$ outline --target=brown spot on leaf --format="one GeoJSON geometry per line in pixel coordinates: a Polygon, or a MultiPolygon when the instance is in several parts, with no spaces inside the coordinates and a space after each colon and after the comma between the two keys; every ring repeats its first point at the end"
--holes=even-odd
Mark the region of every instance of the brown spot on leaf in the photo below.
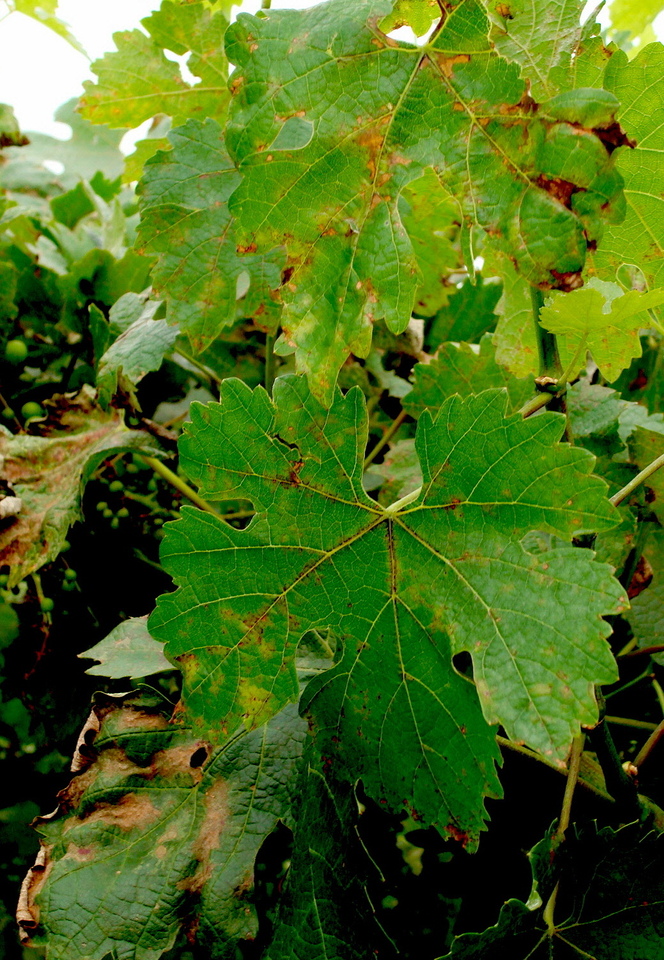
{"type": "Polygon", "coordinates": [[[653,570],[651,565],[645,556],[641,556],[638,562],[636,569],[628,587],[627,593],[630,600],[642,593],[649,585],[653,578],[653,570]]]}

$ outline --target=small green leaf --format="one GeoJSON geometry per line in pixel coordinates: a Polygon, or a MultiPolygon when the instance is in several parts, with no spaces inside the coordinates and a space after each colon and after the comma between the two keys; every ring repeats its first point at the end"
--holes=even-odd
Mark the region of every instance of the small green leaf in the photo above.
{"type": "Polygon", "coordinates": [[[154,319],[155,311],[161,304],[157,301],[148,301],[145,305],[142,315],[137,319],[113,342],[100,359],[98,368],[97,383],[100,404],[106,408],[120,388],[128,399],[135,403],[136,399],[135,387],[148,372],[159,370],[167,353],[172,350],[179,333],[177,327],[169,326],[164,319],[154,319]]]}
{"type": "Polygon", "coordinates": [[[477,343],[487,333],[493,331],[498,319],[495,310],[503,292],[502,283],[487,282],[479,275],[474,284],[469,278],[465,280],[461,287],[451,292],[447,304],[440,309],[433,320],[426,336],[427,348],[431,353],[443,343],[451,341],[456,342],[477,343]]]}
{"type": "Polygon", "coordinates": [[[664,288],[645,293],[633,290],[626,293],[616,284],[591,279],[585,288],[565,294],[554,294],[552,301],[540,310],[540,323],[548,330],[557,335],[562,365],[576,364],[569,372],[572,379],[586,364],[585,350],[590,351],[603,376],[610,382],[616,380],[622,370],[628,368],[632,358],[641,356],[641,347],[638,334],[640,328],[652,326],[646,310],[664,303],[664,288]]]}
{"type": "Polygon", "coordinates": [[[387,34],[403,26],[409,26],[418,37],[424,36],[441,16],[441,8],[437,0],[396,0],[392,13],[385,18],[380,24],[380,28],[383,33],[387,34]]]}
{"type": "Polygon", "coordinates": [[[91,659],[99,662],[85,670],[87,674],[114,679],[149,677],[154,674],[174,670],[173,665],[167,661],[162,651],[162,645],[151,636],[147,629],[147,617],[129,618],[117,626],[102,641],[77,656],[84,659],[91,659]]]}

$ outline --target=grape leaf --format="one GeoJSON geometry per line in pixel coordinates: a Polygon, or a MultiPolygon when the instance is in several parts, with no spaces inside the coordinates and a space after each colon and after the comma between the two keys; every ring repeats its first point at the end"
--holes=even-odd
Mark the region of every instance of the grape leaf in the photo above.
{"type": "Polygon", "coordinates": [[[346,960],[364,960],[373,955],[378,930],[368,896],[361,879],[366,873],[367,861],[357,835],[358,806],[352,786],[332,780],[306,754],[297,791],[298,800],[294,844],[289,873],[275,923],[275,935],[265,955],[267,960],[328,960],[332,957],[342,957],[346,960]]]}
{"type": "Polygon", "coordinates": [[[142,251],[159,256],[152,276],[155,295],[166,300],[168,321],[179,326],[197,353],[209,346],[223,328],[233,325],[238,316],[254,316],[257,323],[271,330],[275,330],[279,312],[269,293],[281,284],[282,253],[275,249],[264,255],[254,255],[238,247],[226,201],[241,180],[223,146],[221,129],[213,119],[204,122],[191,120],[168,135],[174,149],[159,153],[148,161],[139,189],[142,199],[142,217],[137,238],[142,251]]]}
{"type": "Polygon", "coordinates": [[[331,627],[344,646],[340,663],[307,687],[307,701],[331,755],[396,807],[408,801],[429,821],[477,836],[480,794],[498,790],[491,766],[496,756],[492,733],[480,717],[476,690],[451,668],[450,655],[468,649],[474,660],[475,680],[486,721],[503,724],[511,736],[561,758],[579,722],[592,723],[597,713],[590,686],[615,678],[614,662],[602,638],[610,631],[600,616],[623,609],[624,595],[606,567],[593,563],[588,552],[565,547],[534,558],[518,542],[529,529],[549,530],[568,538],[576,531],[611,528],[619,517],[605,498],[603,481],[589,475],[593,460],[587,452],[556,444],[564,425],[559,415],[503,418],[506,396],[501,390],[446,401],[435,421],[425,411],[418,424],[417,447],[424,477],[421,495],[408,504],[380,507],[364,493],[361,482],[367,428],[364,400],[356,387],[327,411],[312,397],[301,377],[278,378],[274,406],[261,388],[253,392],[236,380],[222,383],[220,404],[194,405],[181,447],[182,467],[210,500],[249,499],[259,515],[241,532],[206,513],[184,509],[185,519],[168,527],[161,560],[181,589],[160,599],[150,621],[150,633],[167,642],[166,655],[183,670],[185,702],[204,730],[232,729],[237,718],[256,726],[298,694],[293,658],[300,634],[314,627],[331,627]]]}
{"type": "Polygon", "coordinates": [[[44,25],[67,41],[75,49],[86,56],[84,49],[72,33],[68,25],[56,15],[59,0],[4,0],[10,10],[14,10],[32,18],[44,25]]]}
{"type": "Polygon", "coordinates": [[[386,34],[403,26],[409,26],[418,37],[424,36],[430,29],[435,21],[440,20],[441,10],[438,0],[396,0],[393,10],[380,24],[381,31],[386,34]]]}
{"type": "Polygon", "coordinates": [[[664,289],[653,290],[645,293],[633,290],[626,293],[616,284],[591,279],[584,288],[563,295],[558,294],[540,310],[540,323],[549,331],[556,334],[563,368],[575,363],[569,374],[574,378],[586,363],[585,350],[590,351],[604,378],[610,382],[616,380],[621,371],[629,367],[632,358],[641,356],[641,346],[638,333],[640,328],[652,326],[646,310],[664,303],[664,289]]]}
{"type": "Polygon", "coordinates": [[[229,21],[222,11],[213,12],[202,2],[177,3],[163,0],[160,9],[141,21],[150,36],[138,29],[113,34],[117,50],[92,63],[91,70],[99,77],[97,81],[83,81],[84,91],[80,106],[83,116],[94,123],[117,127],[135,127],[158,114],[166,114],[180,123],[191,117],[224,119],[228,104],[227,63],[223,50],[223,39],[229,21]],[[164,49],[179,55],[191,52],[186,66],[201,81],[191,84],[183,79],[179,65],[165,56],[164,49]]]}
{"type": "Polygon", "coordinates": [[[529,282],[565,290],[579,284],[587,242],[596,242],[604,219],[623,216],[621,182],[606,147],[590,123],[619,132],[612,119],[618,104],[606,91],[576,91],[551,100],[534,115],[517,65],[501,59],[489,45],[487,15],[478,0],[449,4],[445,24],[425,48],[401,44],[380,33],[377,24],[392,8],[391,0],[338,0],[302,11],[273,10],[263,19],[241,14],[226,34],[229,59],[238,66],[231,79],[233,99],[226,143],[244,178],[230,201],[242,243],[266,251],[282,243],[287,249],[289,279],[283,288],[285,337],[296,347],[298,368],[308,375],[318,396],[330,403],[337,371],[350,351],[364,357],[369,350],[373,320],[383,318],[394,333],[407,327],[418,288],[418,263],[399,211],[399,194],[431,168],[458,203],[465,228],[477,222],[512,256],[529,282]]]}
{"type": "Polygon", "coordinates": [[[29,132],[29,144],[21,147],[9,148],[2,154],[8,162],[1,169],[0,184],[7,189],[18,190],[33,187],[33,177],[40,181],[46,172],[42,165],[46,161],[53,161],[64,164],[64,171],[55,177],[49,173],[49,182],[55,180],[59,188],[74,189],[81,178],[90,181],[98,171],[102,171],[110,180],[121,175],[124,159],[119,146],[126,130],[111,130],[106,127],[93,125],[76,112],[77,99],[72,99],[58,107],[54,115],[55,120],[70,127],[72,135],[67,139],[62,139],[38,132],[29,132]]]}
{"type": "Polygon", "coordinates": [[[477,350],[467,343],[447,343],[442,345],[430,363],[418,363],[413,370],[414,388],[404,399],[403,406],[412,417],[417,417],[426,409],[436,411],[445,399],[457,393],[462,396],[479,393],[486,389],[494,387],[505,387],[508,392],[510,411],[518,410],[534,393],[534,383],[531,378],[518,379],[511,376],[506,369],[496,363],[492,338],[490,334],[483,337],[477,350]]]}
{"type": "MultiPolygon", "coordinates": [[[[633,461],[642,470],[656,459],[664,454],[664,424],[654,418],[650,418],[645,426],[637,425],[630,438],[629,445],[633,461]]],[[[652,492],[654,499],[651,505],[660,522],[664,525],[664,476],[660,468],[646,480],[646,485],[652,492]]]]}
{"type": "MultiPolygon", "coordinates": [[[[652,579],[645,589],[632,599],[627,618],[639,647],[664,645],[664,538],[661,528],[657,527],[649,532],[643,552],[644,557],[652,573],[652,579]]],[[[664,653],[655,653],[652,658],[660,665],[664,664],[664,653]]]]}
{"type": "Polygon", "coordinates": [[[609,10],[612,29],[616,32],[627,31],[634,36],[640,36],[664,8],[664,0],[612,0],[609,10]]]}
{"type": "MultiPolygon", "coordinates": [[[[509,900],[502,909],[497,924],[482,933],[470,933],[456,937],[450,953],[440,960],[503,960],[508,955],[515,960],[569,960],[573,957],[591,957],[598,960],[660,960],[664,918],[664,885],[661,868],[663,837],[656,832],[646,833],[639,824],[631,824],[617,831],[590,827],[571,838],[557,854],[551,848],[551,854],[558,857],[559,892],[556,903],[556,925],[549,930],[541,909],[534,910],[517,900],[509,900]]],[[[549,868],[549,858],[541,856],[532,861],[535,885],[549,868]]]]}
{"type": "Polygon", "coordinates": [[[12,107],[7,104],[0,103],[0,148],[5,148],[11,146],[22,146],[30,142],[28,138],[22,135],[12,107]]]}
{"type": "Polygon", "coordinates": [[[47,943],[49,960],[102,960],[109,954],[134,960],[159,960],[183,927],[210,958],[230,956],[238,940],[253,939],[258,925],[251,899],[255,856],[264,839],[289,812],[293,777],[301,751],[306,728],[293,707],[288,707],[261,730],[237,735],[219,749],[197,739],[185,726],[169,722],[174,706],[150,688],[115,698],[97,694],[91,717],[82,733],[72,769],[79,773],[61,794],[57,816],[41,820],[42,852],[25,882],[18,919],[34,945],[47,943]]]}
{"type": "Polygon", "coordinates": [[[530,82],[532,96],[538,100],[547,100],[561,91],[561,80],[569,66],[583,34],[581,19],[585,4],[582,0],[512,0],[505,2],[497,0],[488,0],[487,6],[493,27],[491,37],[499,53],[509,60],[521,65],[522,73],[530,82]]]}
{"type": "Polygon", "coordinates": [[[457,203],[442,187],[431,169],[425,175],[404,189],[401,196],[400,211],[403,223],[409,235],[420,273],[420,283],[415,295],[415,312],[422,316],[433,316],[446,303],[454,289],[448,285],[449,276],[459,268],[460,253],[457,240],[459,231],[459,212],[457,203]]]}
{"type": "Polygon", "coordinates": [[[164,657],[161,644],[154,640],[147,630],[147,617],[136,617],[127,620],[117,626],[101,641],[77,656],[84,659],[92,659],[99,662],[85,670],[87,674],[114,679],[149,677],[154,674],[173,670],[172,664],[164,657]]]}
{"type": "Polygon", "coordinates": [[[177,327],[169,326],[164,319],[154,319],[154,313],[159,306],[158,302],[148,301],[141,316],[132,323],[109,347],[100,359],[97,378],[97,386],[101,405],[107,407],[119,389],[126,397],[136,404],[135,387],[148,372],[159,370],[166,354],[172,350],[179,333],[177,327]]]}
{"type": "Polygon", "coordinates": [[[506,258],[495,255],[495,250],[490,250],[487,265],[492,273],[495,270],[502,280],[502,294],[495,308],[498,319],[493,338],[496,349],[496,362],[505,367],[517,378],[538,374],[538,351],[533,318],[533,310],[530,287],[514,268],[513,264],[506,258]]]}
{"type": "Polygon", "coordinates": [[[605,87],[620,99],[619,119],[628,136],[636,140],[636,149],[631,150],[622,145],[615,153],[617,167],[624,180],[627,212],[623,223],[608,226],[591,265],[600,277],[614,280],[618,268],[624,263],[638,265],[650,287],[664,286],[664,200],[658,186],[664,176],[662,155],[664,148],[664,132],[659,120],[664,104],[664,48],[659,42],[647,46],[631,62],[622,51],[615,52],[608,63],[605,74],[605,87]]]}
{"type": "Polygon", "coordinates": [[[60,553],[70,525],[80,517],[80,499],[82,488],[98,465],[107,457],[124,450],[140,450],[160,457],[144,432],[127,430],[118,411],[102,413],[84,392],[75,400],[68,400],[64,410],[55,414],[55,422],[51,422],[51,436],[12,435],[5,427],[0,427],[0,459],[3,477],[22,501],[21,513],[12,521],[4,524],[0,530],[0,566],[9,565],[9,585],[13,586],[25,577],[56,557],[60,553]]]}

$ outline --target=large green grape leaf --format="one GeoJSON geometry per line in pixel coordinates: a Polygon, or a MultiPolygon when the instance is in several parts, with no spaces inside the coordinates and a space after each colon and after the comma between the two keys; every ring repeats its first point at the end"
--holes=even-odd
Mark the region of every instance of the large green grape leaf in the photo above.
{"type": "Polygon", "coordinates": [[[97,81],[85,81],[80,109],[87,120],[112,127],[135,127],[158,114],[166,114],[179,123],[191,117],[224,119],[228,103],[228,69],[222,41],[229,21],[222,11],[213,12],[202,2],[180,3],[164,0],[159,10],[141,21],[150,36],[138,29],[113,34],[117,49],[92,64],[91,69],[99,77],[97,81]],[[179,65],[165,56],[165,49],[179,55],[191,53],[186,66],[200,81],[191,84],[183,79],[179,65]]]}
{"type": "Polygon", "coordinates": [[[328,960],[332,957],[342,957],[346,960],[365,960],[373,955],[379,931],[362,878],[366,875],[369,862],[357,836],[358,806],[352,786],[326,776],[319,761],[315,761],[306,754],[298,786],[294,844],[289,873],[275,922],[275,937],[265,953],[266,960],[328,960]]]}
{"type": "Polygon", "coordinates": [[[72,766],[77,775],[61,794],[58,814],[39,822],[43,850],[25,881],[19,913],[20,924],[35,945],[47,944],[49,960],[102,960],[110,954],[120,960],[158,960],[183,928],[210,959],[234,956],[235,942],[254,938],[258,925],[251,899],[255,857],[266,836],[289,814],[294,777],[306,730],[294,707],[288,707],[261,730],[237,734],[219,749],[199,739],[183,724],[170,721],[174,705],[148,687],[118,698],[98,694],[72,766]]]}
{"type": "Polygon", "coordinates": [[[252,727],[298,696],[294,656],[300,635],[316,626],[333,628],[343,651],[339,663],[307,687],[307,702],[329,755],[396,807],[407,802],[429,821],[476,837],[481,794],[499,789],[493,773],[494,737],[484,721],[503,724],[511,737],[527,741],[550,756],[563,757],[578,723],[593,723],[597,715],[591,684],[613,680],[616,668],[603,638],[610,631],[601,616],[624,608],[624,595],[607,567],[593,562],[591,553],[567,547],[532,557],[518,541],[530,529],[547,530],[569,539],[575,531],[612,528],[619,516],[605,498],[604,481],[589,475],[594,459],[585,451],[558,444],[564,420],[556,414],[504,418],[506,396],[501,390],[446,401],[435,421],[426,411],[418,423],[417,446],[423,474],[422,491],[409,502],[384,508],[368,497],[361,484],[368,427],[364,399],[356,387],[326,410],[311,395],[301,377],[278,378],[273,404],[261,388],[253,392],[238,381],[224,381],[219,404],[191,405],[192,420],[180,445],[183,468],[210,500],[247,499],[258,513],[246,530],[237,530],[208,514],[185,508],[183,520],[168,526],[161,560],[181,589],[160,598],[149,627],[183,671],[185,702],[203,730],[232,730],[239,717],[252,727]],[[466,649],[472,656],[477,690],[451,667],[451,655],[466,649]]]}
{"type": "Polygon", "coordinates": [[[620,101],[619,119],[627,134],[636,141],[636,149],[632,150],[624,146],[618,148],[615,155],[618,169],[624,180],[627,213],[623,223],[608,226],[594,259],[593,267],[600,276],[614,281],[617,269],[624,263],[638,265],[651,287],[664,286],[664,200],[660,186],[664,173],[664,130],[659,120],[664,106],[664,47],[659,42],[646,46],[632,62],[621,50],[613,54],[606,68],[605,85],[620,101]]]}
{"type": "Polygon", "coordinates": [[[605,91],[580,90],[554,98],[535,112],[517,65],[502,59],[490,45],[488,15],[479,0],[447,4],[447,20],[424,48],[394,42],[376,26],[392,7],[392,0],[337,0],[302,11],[276,10],[261,19],[241,14],[226,34],[229,59],[238,66],[230,81],[234,95],[226,143],[244,178],[230,201],[243,245],[256,244],[260,253],[283,243],[287,250],[289,279],[283,288],[285,338],[295,346],[299,369],[307,373],[318,396],[330,403],[338,369],[350,351],[363,356],[369,351],[373,321],[383,318],[393,332],[407,327],[418,288],[418,262],[399,211],[399,196],[431,167],[458,204],[465,230],[475,223],[491,233],[496,244],[515,258],[523,275],[534,284],[565,289],[579,284],[588,242],[596,243],[603,220],[622,216],[621,180],[596,129],[612,128],[617,102],[605,91]]]}
{"type": "Polygon", "coordinates": [[[540,311],[540,323],[548,330],[556,335],[563,368],[575,364],[569,373],[573,378],[586,364],[586,351],[590,351],[604,378],[610,382],[615,381],[622,370],[628,368],[632,359],[641,356],[639,329],[652,326],[647,310],[664,303],[664,289],[643,292],[634,290],[625,293],[619,285],[591,279],[585,288],[565,294],[556,294],[540,311]]]}
{"type": "Polygon", "coordinates": [[[139,186],[142,202],[142,217],[139,227],[138,242],[142,251],[159,256],[152,275],[154,294],[167,300],[167,319],[187,335],[195,352],[203,350],[215,340],[221,329],[231,326],[239,316],[254,316],[258,324],[273,330],[278,320],[278,305],[270,298],[270,291],[280,285],[284,259],[281,251],[273,250],[264,255],[253,254],[238,247],[226,201],[241,180],[223,145],[221,129],[213,119],[204,122],[191,120],[168,135],[174,149],[159,153],[146,163],[145,174],[139,186]]]}
{"type": "MultiPolygon", "coordinates": [[[[607,827],[597,832],[594,826],[569,839],[559,853],[555,873],[559,881],[554,924],[549,930],[541,908],[531,909],[519,900],[508,900],[502,909],[497,924],[481,933],[469,933],[456,938],[450,952],[442,960],[523,960],[572,960],[577,957],[599,960],[660,960],[664,925],[664,884],[661,866],[664,838],[654,831],[648,834],[636,823],[615,831],[607,827]]],[[[535,890],[541,880],[550,891],[550,862],[557,852],[549,845],[550,857],[531,858],[535,890]]]]}
{"type": "Polygon", "coordinates": [[[487,5],[493,27],[491,37],[498,51],[507,59],[518,63],[522,69],[522,73],[530,82],[532,96],[538,100],[546,100],[560,92],[561,82],[584,32],[580,19],[586,3],[581,0],[511,0],[505,3],[500,0],[488,0],[487,5]]]}
{"type": "Polygon", "coordinates": [[[125,450],[137,450],[160,456],[145,432],[127,429],[118,411],[103,413],[84,391],[76,398],[65,397],[63,406],[49,416],[47,436],[13,435],[4,427],[0,426],[0,467],[3,479],[11,485],[14,495],[21,500],[21,511],[12,522],[3,524],[0,530],[0,566],[8,565],[10,587],[60,554],[69,526],[80,518],[80,500],[83,487],[96,468],[106,458],[125,450]]]}
{"type": "Polygon", "coordinates": [[[517,410],[533,395],[535,387],[532,379],[527,377],[519,379],[510,375],[506,368],[497,364],[491,335],[487,334],[481,340],[478,349],[466,343],[444,343],[430,363],[417,363],[413,371],[414,389],[403,399],[403,407],[411,416],[418,417],[426,408],[436,412],[446,398],[457,393],[462,397],[495,387],[505,387],[508,393],[511,411],[517,410]]]}

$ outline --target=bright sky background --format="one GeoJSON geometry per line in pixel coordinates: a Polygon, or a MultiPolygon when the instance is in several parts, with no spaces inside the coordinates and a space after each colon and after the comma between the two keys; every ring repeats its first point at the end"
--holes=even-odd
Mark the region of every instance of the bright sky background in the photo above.
{"type": "MultiPolygon", "coordinates": [[[[0,0],[0,101],[13,105],[20,127],[25,131],[39,131],[63,138],[68,138],[69,128],[53,120],[53,113],[60,104],[81,93],[83,79],[92,78],[88,60],[57,35],[37,22],[19,13],[13,13],[2,20],[4,1],[0,0]]],[[[159,0],[60,0],[58,12],[88,53],[91,61],[114,49],[112,32],[139,27],[141,19],[159,6],[159,0]]],[[[321,0],[272,0],[273,8],[302,8],[314,5],[321,0]]],[[[241,10],[253,13],[260,8],[260,0],[245,0],[241,10]]]]}

